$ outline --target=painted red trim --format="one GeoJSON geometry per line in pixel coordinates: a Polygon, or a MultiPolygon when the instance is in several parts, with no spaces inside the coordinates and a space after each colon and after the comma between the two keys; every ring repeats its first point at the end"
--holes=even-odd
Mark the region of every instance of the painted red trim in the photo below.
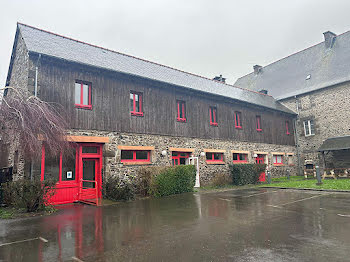
{"type": "Polygon", "coordinates": [[[133,159],[121,159],[122,164],[124,162],[129,162],[127,163],[134,162],[151,162],[150,156],[150,152],[152,151],[149,150],[120,150],[123,151],[129,151],[133,153],[133,159]],[[147,159],[137,159],[136,156],[136,152],[139,151],[143,151],[147,152],[147,159]]]}
{"type": "Polygon", "coordinates": [[[62,181],[62,174],[63,176],[62,169],[62,152],[60,152],[59,167],[59,181],[57,182],[61,183],[62,181]]]}
{"type": "Polygon", "coordinates": [[[234,111],[235,123],[235,128],[240,129],[242,129],[241,116],[241,112],[236,111],[235,113],[234,111]]]}
{"type": "Polygon", "coordinates": [[[90,109],[92,109],[92,98],[91,91],[92,93],[91,84],[84,83],[86,84],[84,85],[88,85],[88,105],[85,105],[83,102],[83,88],[84,82],[82,81],[77,81],[74,83],[80,83],[81,87],[80,92],[80,104],[75,104],[75,108],[90,109]]]}
{"type": "Polygon", "coordinates": [[[181,122],[185,122],[187,121],[186,117],[185,102],[183,101],[178,100],[177,103],[177,121],[181,122]],[[182,115],[184,117],[181,117],[181,113],[182,115]]]}
{"type": "Polygon", "coordinates": [[[217,108],[215,107],[210,107],[209,109],[210,121],[210,125],[214,126],[218,126],[216,114],[217,112],[217,108]]]}
{"type": "Polygon", "coordinates": [[[257,125],[256,129],[259,133],[260,132],[262,131],[261,124],[261,116],[256,116],[256,121],[257,125]]]}
{"type": "Polygon", "coordinates": [[[187,152],[174,152],[172,155],[172,164],[175,165],[176,165],[175,162],[176,159],[177,161],[177,165],[180,165],[180,159],[183,158],[189,158],[191,153],[187,152]],[[181,156],[181,154],[185,154],[185,156],[181,156]],[[173,154],[176,153],[176,155],[173,154]]]}
{"type": "Polygon", "coordinates": [[[131,111],[130,110],[131,115],[137,116],[141,116],[145,115],[143,113],[142,97],[143,99],[142,93],[130,91],[132,92],[130,92],[133,96],[133,107],[131,111]],[[136,111],[136,101],[135,96],[138,95],[139,103],[139,111],[136,111]]]}
{"type": "Polygon", "coordinates": [[[274,155],[273,158],[274,159],[273,164],[276,165],[283,165],[283,156],[281,155],[274,155]],[[278,161],[277,157],[280,156],[281,156],[281,162],[276,162],[278,161]]]}
{"type": "Polygon", "coordinates": [[[289,135],[290,135],[289,128],[289,121],[286,121],[285,124],[286,130],[286,134],[289,135]]]}
{"type": "Polygon", "coordinates": [[[236,154],[237,156],[237,161],[236,159],[235,161],[233,156],[233,162],[236,163],[247,163],[248,161],[248,154],[241,153],[233,153],[234,156],[236,154]],[[244,159],[240,159],[241,155],[244,156],[244,159]]]}
{"type": "Polygon", "coordinates": [[[44,179],[45,165],[45,147],[43,143],[42,147],[42,151],[41,162],[41,181],[45,180],[44,179]]]}
{"type": "Polygon", "coordinates": [[[209,162],[224,162],[223,157],[224,154],[223,153],[219,153],[207,152],[206,155],[206,161],[209,162]],[[214,154],[220,154],[220,159],[214,159],[214,154]],[[207,157],[209,154],[211,157],[209,160],[207,157]]]}

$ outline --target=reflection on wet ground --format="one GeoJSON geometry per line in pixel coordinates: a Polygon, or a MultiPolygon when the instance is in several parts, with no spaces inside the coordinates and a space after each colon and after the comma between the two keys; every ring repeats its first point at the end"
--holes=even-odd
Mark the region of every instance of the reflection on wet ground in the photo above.
{"type": "Polygon", "coordinates": [[[205,194],[186,194],[158,199],[147,199],[99,208],[77,204],[64,207],[52,216],[0,221],[0,261],[71,261],[77,258],[83,261],[350,261],[350,194],[311,192],[269,189],[249,189],[205,194]]]}

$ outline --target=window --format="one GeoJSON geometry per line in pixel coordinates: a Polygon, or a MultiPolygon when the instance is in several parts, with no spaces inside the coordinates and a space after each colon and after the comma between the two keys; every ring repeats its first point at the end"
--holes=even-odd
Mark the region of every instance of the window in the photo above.
{"type": "Polygon", "coordinates": [[[283,163],[283,155],[273,155],[273,164],[276,165],[282,165],[283,163]]]}
{"type": "Polygon", "coordinates": [[[290,135],[289,126],[289,121],[287,121],[285,122],[286,134],[289,135],[290,135]]]}
{"type": "Polygon", "coordinates": [[[223,155],[224,155],[223,153],[207,152],[206,155],[206,161],[209,162],[222,162],[222,164],[224,160],[223,159],[223,155]]]}
{"type": "Polygon", "coordinates": [[[150,151],[146,150],[122,150],[121,153],[121,162],[150,162],[150,151]]]}
{"type": "Polygon", "coordinates": [[[187,152],[172,152],[172,161],[173,165],[185,165],[187,164],[187,160],[190,156],[191,153],[187,152]]]}
{"type": "Polygon", "coordinates": [[[248,161],[248,154],[244,153],[233,153],[233,162],[236,163],[247,163],[248,161]]]}
{"type": "Polygon", "coordinates": [[[289,166],[293,166],[294,164],[293,154],[288,154],[287,156],[288,164],[289,166]]]}
{"type": "Polygon", "coordinates": [[[85,83],[86,82],[77,81],[75,84],[75,107],[88,109],[92,109],[91,96],[91,84],[85,83]]]}
{"type": "Polygon", "coordinates": [[[185,102],[183,101],[177,101],[177,121],[184,122],[186,122],[186,109],[185,102]]]}
{"type": "Polygon", "coordinates": [[[256,129],[259,133],[260,132],[262,131],[261,124],[261,116],[256,116],[256,129]]]}
{"type": "Polygon", "coordinates": [[[130,105],[131,115],[142,116],[143,116],[142,99],[142,93],[131,92],[130,95],[130,105]]]}
{"type": "Polygon", "coordinates": [[[236,112],[234,113],[235,121],[235,128],[242,129],[242,125],[241,120],[242,119],[241,116],[241,112],[236,112]]]}
{"type": "Polygon", "coordinates": [[[312,120],[307,120],[303,122],[304,126],[305,137],[306,136],[310,136],[315,134],[314,125],[314,121],[312,120]]]}
{"type": "Polygon", "coordinates": [[[218,126],[217,119],[217,108],[215,107],[210,107],[209,109],[210,121],[210,125],[214,126],[218,126]]]}

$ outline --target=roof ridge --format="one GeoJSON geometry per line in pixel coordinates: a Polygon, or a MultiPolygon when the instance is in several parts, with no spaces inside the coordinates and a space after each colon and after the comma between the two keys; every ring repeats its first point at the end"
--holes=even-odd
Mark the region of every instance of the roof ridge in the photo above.
{"type": "Polygon", "coordinates": [[[145,59],[123,53],[113,50],[99,46],[82,41],[69,37],[64,36],[59,34],[32,26],[19,22],[17,22],[17,25],[21,25],[50,34],[67,39],[73,41],[83,44],[87,45],[104,50],[115,53],[132,58],[140,60],[145,62],[150,63],[180,72],[187,74],[188,74],[201,78],[221,84],[229,86],[243,90],[258,94],[260,95],[272,97],[271,95],[265,94],[252,90],[226,83],[215,80],[196,74],[189,72],[184,71],[170,66],[165,65],[145,59]]]}
{"type": "MultiPolygon", "coordinates": [[[[317,46],[325,42],[326,41],[322,41],[305,48],[298,51],[293,52],[293,53],[281,58],[266,65],[261,67],[263,68],[267,67],[280,61],[288,58],[292,56],[300,53],[317,46]]],[[[255,72],[253,72],[253,71],[251,72],[246,74],[240,77],[236,80],[236,82],[240,79],[245,77],[255,72]]],[[[349,32],[350,32],[350,30],[348,30],[336,36],[337,37],[341,36],[349,32]]]]}

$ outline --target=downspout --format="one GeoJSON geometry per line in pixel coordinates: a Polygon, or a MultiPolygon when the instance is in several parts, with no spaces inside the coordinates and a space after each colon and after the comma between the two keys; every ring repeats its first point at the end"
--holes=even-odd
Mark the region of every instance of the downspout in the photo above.
{"type": "Polygon", "coordinates": [[[297,128],[298,127],[297,122],[299,119],[299,104],[297,98],[297,96],[295,96],[296,109],[297,113],[297,118],[293,121],[294,125],[294,134],[296,147],[297,155],[298,174],[300,176],[302,176],[301,169],[300,151],[299,144],[299,139],[298,135],[297,128]]]}
{"type": "MultiPolygon", "coordinates": [[[[35,73],[34,90],[34,96],[37,97],[38,85],[38,68],[41,57],[41,54],[39,54],[36,64],[35,69],[35,73]]],[[[33,173],[34,167],[34,163],[32,160],[31,162],[30,175],[30,179],[33,180],[33,173]]]]}

